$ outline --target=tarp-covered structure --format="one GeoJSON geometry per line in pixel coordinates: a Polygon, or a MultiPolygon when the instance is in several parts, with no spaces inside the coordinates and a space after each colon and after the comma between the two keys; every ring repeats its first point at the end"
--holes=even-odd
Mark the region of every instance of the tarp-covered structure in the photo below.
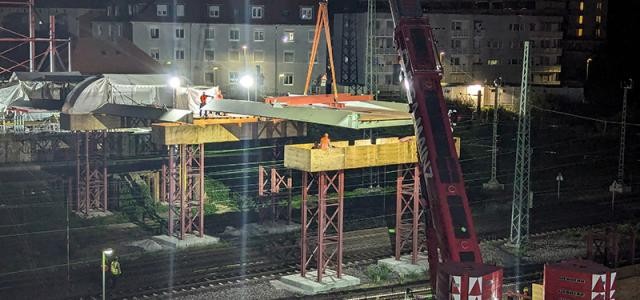
{"type": "Polygon", "coordinates": [[[167,74],[133,75],[135,74],[106,74],[89,77],[82,82],[70,93],[61,112],[69,114],[88,114],[96,111],[108,104],[145,107],[188,110],[194,113],[199,112],[200,95],[204,92],[211,97],[217,94],[217,87],[207,88],[190,87],[188,81],[183,77],[179,77],[181,85],[176,88],[170,86],[169,82],[175,76],[167,74]]]}
{"type": "Polygon", "coordinates": [[[66,96],[66,91],[70,90],[72,85],[84,79],[84,76],[78,72],[14,72],[8,81],[0,85],[0,113],[4,113],[9,108],[13,106],[29,107],[44,108],[39,106],[45,101],[59,101],[62,107],[62,102],[66,96]]]}

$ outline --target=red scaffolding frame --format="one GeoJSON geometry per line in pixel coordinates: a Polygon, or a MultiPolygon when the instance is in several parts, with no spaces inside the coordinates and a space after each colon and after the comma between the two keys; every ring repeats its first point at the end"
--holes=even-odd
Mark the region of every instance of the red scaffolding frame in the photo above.
{"type": "Polygon", "coordinates": [[[341,279],[342,273],[343,243],[344,177],[344,170],[312,173],[303,171],[302,177],[301,236],[301,275],[305,277],[308,269],[312,268],[315,257],[315,266],[317,270],[317,281],[321,282],[323,276],[330,267],[334,268],[337,277],[341,279]],[[316,202],[312,203],[309,194],[317,190],[316,202]],[[317,235],[312,233],[313,226],[317,226],[317,235]]]}
{"type": "Polygon", "coordinates": [[[288,170],[287,175],[283,175],[274,167],[265,168],[264,166],[259,165],[258,195],[261,200],[260,207],[261,212],[265,210],[267,206],[270,206],[271,210],[272,221],[276,221],[279,217],[278,200],[282,199],[283,197],[288,196],[287,214],[287,221],[290,222],[291,218],[291,199],[293,186],[291,174],[291,170],[288,170]],[[287,190],[286,194],[280,192],[283,190],[287,190]]]}
{"type": "Polygon", "coordinates": [[[168,145],[168,160],[162,168],[162,183],[161,187],[162,199],[166,201],[169,205],[168,224],[168,235],[173,236],[179,239],[184,239],[187,234],[196,234],[200,237],[204,237],[204,144],[198,144],[194,145],[168,145]]]}
{"type": "Polygon", "coordinates": [[[421,195],[420,182],[420,175],[419,164],[398,165],[396,185],[396,217],[395,240],[395,259],[400,260],[402,251],[408,248],[411,250],[411,260],[413,264],[416,264],[419,253],[425,251],[425,239],[426,235],[425,228],[426,224],[424,219],[426,204],[421,195]]]}
{"type": "Polygon", "coordinates": [[[55,37],[55,16],[49,16],[49,38],[39,38],[35,37],[35,13],[34,8],[35,4],[35,0],[17,0],[15,1],[0,1],[0,6],[22,7],[26,8],[28,15],[28,33],[24,34],[5,27],[0,26],[0,31],[8,33],[10,37],[4,37],[0,38],[0,43],[15,43],[7,49],[0,52],[0,60],[5,61],[11,64],[7,67],[0,66],[0,75],[20,70],[28,71],[32,72],[40,70],[49,57],[49,72],[55,72],[56,58],[60,64],[64,69],[64,64],[60,58],[58,49],[66,45],[68,59],[66,68],[69,73],[71,70],[71,39],[59,39],[55,37]],[[8,56],[9,53],[17,52],[23,45],[28,45],[29,49],[29,59],[22,61],[17,61],[8,56]],[[49,44],[47,49],[36,56],[36,42],[46,42],[49,44]],[[40,63],[36,64],[37,59],[41,58],[40,63]]]}
{"type": "Polygon", "coordinates": [[[87,215],[93,211],[107,211],[108,188],[107,179],[107,131],[87,131],[85,132],[78,132],[75,134],[76,140],[76,182],[77,186],[76,190],[77,196],[76,210],[80,213],[87,215]]]}

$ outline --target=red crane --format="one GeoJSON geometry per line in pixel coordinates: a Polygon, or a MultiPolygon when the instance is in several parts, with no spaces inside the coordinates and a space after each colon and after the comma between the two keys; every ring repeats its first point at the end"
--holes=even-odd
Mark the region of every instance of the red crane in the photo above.
{"type": "Polygon", "coordinates": [[[502,268],[483,264],[479,246],[465,188],[461,169],[452,136],[450,123],[440,81],[442,76],[438,55],[433,38],[432,31],[427,19],[422,16],[422,11],[418,0],[389,0],[395,27],[394,39],[401,61],[401,80],[407,90],[407,95],[413,117],[422,174],[421,187],[429,212],[427,220],[427,246],[432,288],[437,299],[484,300],[502,299],[502,268]]]}

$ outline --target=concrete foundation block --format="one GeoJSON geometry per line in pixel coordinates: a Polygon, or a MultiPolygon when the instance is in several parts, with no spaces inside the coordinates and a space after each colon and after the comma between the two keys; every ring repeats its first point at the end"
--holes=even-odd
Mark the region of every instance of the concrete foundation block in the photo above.
{"type": "Polygon", "coordinates": [[[306,276],[302,277],[300,274],[296,274],[284,276],[277,280],[272,281],[272,285],[278,288],[282,288],[292,292],[307,295],[313,295],[330,291],[331,290],[355,286],[360,284],[360,279],[356,277],[343,274],[341,278],[337,278],[334,271],[327,269],[321,283],[316,281],[317,275],[317,271],[313,271],[307,272],[306,276]]]}
{"type": "Polygon", "coordinates": [[[91,211],[87,214],[82,213],[84,212],[75,211],[75,214],[81,218],[85,219],[89,219],[103,217],[109,216],[114,214],[113,213],[109,211],[91,211]]]}
{"type": "Polygon", "coordinates": [[[172,236],[163,235],[155,236],[152,239],[164,247],[175,249],[180,249],[205,246],[219,243],[220,238],[206,235],[202,237],[195,235],[191,234],[187,234],[182,240],[172,236]]]}
{"type": "Polygon", "coordinates": [[[417,259],[416,264],[412,264],[411,257],[410,255],[400,256],[400,260],[395,260],[394,257],[382,259],[378,261],[378,264],[385,265],[394,272],[401,275],[407,275],[415,273],[425,273],[428,269],[428,261],[426,256],[418,255],[417,259]]]}

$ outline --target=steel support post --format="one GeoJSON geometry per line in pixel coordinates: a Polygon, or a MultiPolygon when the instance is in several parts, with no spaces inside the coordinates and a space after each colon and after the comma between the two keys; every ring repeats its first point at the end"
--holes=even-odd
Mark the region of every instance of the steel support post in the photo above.
{"type": "Polygon", "coordinates": [[[408,245],[411,250],[412,263],[416,265],[418,253],[424,250],[425,224],[423,218],[425,215],[425,207],[421,200],[420,183],[420,173],[418,164],[411,164],[398,166],[396,186],[396,217],[395,240],[395,259],[400,260],[402,252],[408,245]]]}
{"type": "Polygon", "coordinates": [[[183,239],[188,234],[196,234],[200,237],[204,237],[204,144],[199,144],[195,145],[170,145],[168,148],[169,155],[168,166],[163,166],[163,190],[168,193],[161,198],[167,199],[169,207],[168,235],[173,236],[179,239],[183,239]]]}
{"type": "Polygon", "coordinates": [[[302,242],[301,253],[301,275],[304,277],[314,258],[317,270],[317,281],[321,282],[327,270],[333,267],[338,278],[342,278],[343,231],[344,170],[340,171],[311,173],[303,172],[303,183],[301,216],[302,228],[301,238],[302,242]],[[309,193],[313,187],[317,189],[317,197],[315,205],[309,203],[309,193]],[[309,234],[313,225],[317,225],[317,235],[313,236],[309,234]],[[315,239],[315,245],[311,244],[315,239]]]}
{"type": "Polygon", "coordinates": [[[76,138],[76,182],[77,186],[76,191],[76,210],[81,213],[87,215],[92,211],[107,211],[108,190],[107,179],[107,131],[94,131],[92,132],[80,132],[75,134],[76,138]]]}

